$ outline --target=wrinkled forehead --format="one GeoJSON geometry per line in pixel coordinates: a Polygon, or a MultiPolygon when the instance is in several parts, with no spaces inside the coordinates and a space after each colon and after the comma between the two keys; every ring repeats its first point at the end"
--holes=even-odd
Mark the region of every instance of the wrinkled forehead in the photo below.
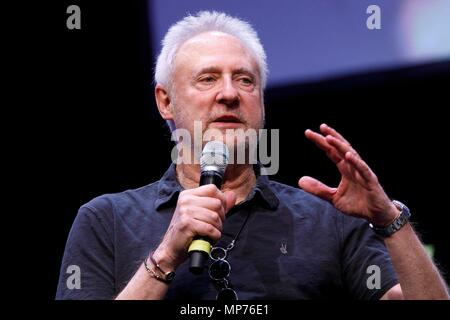
{"type": "Polygon", "coordinates": [[[259,75],[259,71],[254,54],[237,38],[231,35],[221,32],[213,31],[199,34],[191,38],[182,44],[178,50],[174,62],[174,71],[181,68],[198,69],[221,65],[225,67],[233,66],[237,69],[248,69],[259,75]]]}

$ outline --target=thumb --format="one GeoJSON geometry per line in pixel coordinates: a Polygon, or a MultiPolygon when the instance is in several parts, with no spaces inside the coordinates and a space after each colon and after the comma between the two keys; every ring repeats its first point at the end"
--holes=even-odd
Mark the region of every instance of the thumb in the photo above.
{"type": "Polygon", "coordinates": [[[227,212],[235,205],[237,198],[236,199],[236,194],[232,191],[225,191],[224,194],[226,198],[226,212],[227,212]]]}
{"type": "Polygon", "coordinates": [[[328,201],[332,201],[333,196],[336,192],[336,188],[331,188],[316,179],[315,179],[311,177],[305,176],[300,179],[298,183],[300,188],[307,192],[317,196],[323,199],[328,201]]]}

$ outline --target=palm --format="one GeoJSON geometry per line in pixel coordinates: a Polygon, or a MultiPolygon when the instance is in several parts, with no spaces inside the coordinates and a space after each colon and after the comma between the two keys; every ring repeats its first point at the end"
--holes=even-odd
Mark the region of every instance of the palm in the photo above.
{"type": "Polygon", "coordinates": [[[353,215],[365,217],[370,215],[374,208],[370,204],[378,202],[376,194],[371,186],[367,183],[359,183],[358,180],[363,180],[358,177],[359,173],[351,168],[343,159],[337,166],[342,175],[340,183],[331,201],[338,210],[353,215]]]}

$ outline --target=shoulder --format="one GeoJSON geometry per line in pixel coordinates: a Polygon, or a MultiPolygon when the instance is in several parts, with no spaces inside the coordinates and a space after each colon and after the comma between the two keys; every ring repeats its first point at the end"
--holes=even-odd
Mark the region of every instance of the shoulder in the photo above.
{"type": "Polygon", "coordinates": [[[138,210],[143,208],[147,209],[151,207],[158,192],[158,181],[139,188],[126,190],[121,192],[104,194],[94,198],[80,207],[79,214],[88,215],[93,215],[97,217],[112,218],[117,215],[132,210],[138,210]]]}

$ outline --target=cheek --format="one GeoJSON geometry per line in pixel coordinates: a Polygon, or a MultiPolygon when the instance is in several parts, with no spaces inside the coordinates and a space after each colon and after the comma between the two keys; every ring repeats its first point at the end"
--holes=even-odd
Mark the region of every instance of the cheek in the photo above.
{"type": "Polygon", "coordinates": [[[264,112],[261,100],[260,99],[258,95],[257,97],[253,97],[249,100],[249,104],[251,107],[247,109],[248,117],[253,122],[257,123],[261,122],[263,118],[264,112]]]}
{"type": "Polygon", "coordinates": [[[210,110],[210,103],[208,99],[198,95],[187,95],[179,98],[174,106],[175,112],[175,122],[179,124],[179,126],[184,128],[193,129],[195,121],[199,121],[204,122],[208,120],[211,113],[210,110]]]}
{"type": "Polygon", "coordinates": [[[185,92],[182,100],[186,102],[185,104],[190,107],[190,110],[194,110],[197,112],[206,113],[210,112],[210,109],[214,104],[216,94],[212,90],[208,91],[200,91],[194,88],[191,88],[185,92]]]}

